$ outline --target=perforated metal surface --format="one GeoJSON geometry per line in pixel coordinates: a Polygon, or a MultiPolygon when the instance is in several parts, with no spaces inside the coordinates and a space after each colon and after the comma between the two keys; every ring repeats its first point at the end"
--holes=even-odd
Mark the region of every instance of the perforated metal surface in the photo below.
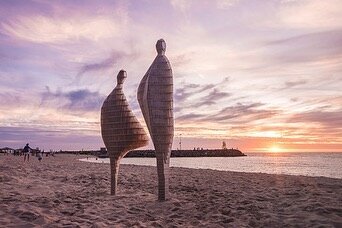
{"type": "Polygon", "coordinates": [[[171,66],[165,54],[166,48],[166,43],[163,39],[157,41],[156,47],[158,54],[141,81],[138,90],[137,98],[147,125],[155,148],[157,161],[158,183],[158,196],[159,200],[167,200],[169,193],[169,167],[170,157],[174,132],[173,105],[173,76],[171,66]]]}

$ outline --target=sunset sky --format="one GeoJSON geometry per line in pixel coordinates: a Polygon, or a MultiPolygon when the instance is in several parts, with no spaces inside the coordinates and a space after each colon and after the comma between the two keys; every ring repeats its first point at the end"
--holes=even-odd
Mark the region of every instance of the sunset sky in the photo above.
{"type": "Polygon", "coordinates": [[[22,148],[27,141],[33,147],[44,149],[97,149],[103,146],[100,131],[100,109],[103,101],[115,86],[117,73],[121,69],[126,69],[128,76],[124,86],[124,91],[133,111],[145,127],[136,96],[138,84],[156,55],[155,44],[158,39],[164,38],[167,45],[166,54],[172,65],[174,77],[174,101],[175,131],[174,148],[178,148],[180,133],[182,138],[182,149],[195,147],[212,148],[221,147],[222,141],[226,141],[228,147],[237,147],[245,152],[256,151],[342,151],[342,0],[164,0],[117,1],[91,0],[57,1],[31,0],[0,0],[0,147],[22,148]]]}

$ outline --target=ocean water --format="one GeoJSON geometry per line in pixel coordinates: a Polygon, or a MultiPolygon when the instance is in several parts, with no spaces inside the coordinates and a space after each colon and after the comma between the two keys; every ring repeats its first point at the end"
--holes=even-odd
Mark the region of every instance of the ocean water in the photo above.
{"type": "MultiPolygon", "coordinates": [[[[210,157],[182,158],[171,158],[170,165],[173,167],[180,167],[200,169],[208,169],[228,171],[261,173],[276,174],[303,175],[306,176],[321,176],[342,179],[342,153],[244,153],[248,155],[244,157],[210,157]]],[[[156,166],[156,158],[123,158],[121,164],[145,165],[150,166],[156,166]]],[[[109,158],[101,159],[90,158],[88,159],[80,159],[83,161],[103,163],[109,163],[109,158]]]]}

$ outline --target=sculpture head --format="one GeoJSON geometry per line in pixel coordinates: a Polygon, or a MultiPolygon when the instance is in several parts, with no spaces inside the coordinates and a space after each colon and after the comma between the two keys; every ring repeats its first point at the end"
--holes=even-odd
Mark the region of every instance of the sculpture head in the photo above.
{"type": "Polygon", "coordinates": [[[127,77],[127,74],[125,70],[120,70],[117,76],[117,85],[122,85],[124,81],[127,77]]]}
{"type": "Polygon", "coordinates": [[[163,39],[159,39],[156,44],[156,48],[159,55],[164,55],[166,50],[166,43],[163,39]]]}

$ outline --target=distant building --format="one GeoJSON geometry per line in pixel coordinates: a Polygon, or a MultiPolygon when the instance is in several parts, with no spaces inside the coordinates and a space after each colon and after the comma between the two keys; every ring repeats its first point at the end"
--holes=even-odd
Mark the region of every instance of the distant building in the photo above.
{"type": "Polygon", "coordinates": [[[105,147],[101,147],[100,150],[100,152],[99,150],[97,156],[101,158],[102,157],[108,157],[108,155],[107,151],[105,147]]]}
{"type": "Polygon", "coordinates": [[[5,148],[1,148],[0,151],[2,153],[8,154],[12,154],[16,151],[14,149],[7,147],[3,147],[5,148]]]}

